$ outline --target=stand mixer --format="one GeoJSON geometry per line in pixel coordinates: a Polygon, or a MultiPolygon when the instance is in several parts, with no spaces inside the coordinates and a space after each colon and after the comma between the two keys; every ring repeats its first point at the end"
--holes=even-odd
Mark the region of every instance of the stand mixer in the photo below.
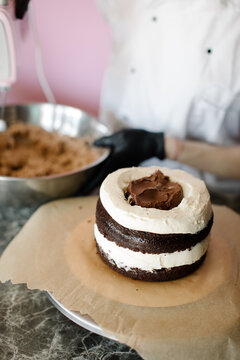
{"type": "Polygon", "coordinates": [[[4,119],[4,112],[6,92],[10,89],[11,85],[16,81],[16,55],[14,35],[13,27],[11,18],[10,14],[10,8],[8,4],[8,0],[0,0],[0,88],[1,98],[0,121],[0,132],[6,129],[6,125],[4,119]]]}

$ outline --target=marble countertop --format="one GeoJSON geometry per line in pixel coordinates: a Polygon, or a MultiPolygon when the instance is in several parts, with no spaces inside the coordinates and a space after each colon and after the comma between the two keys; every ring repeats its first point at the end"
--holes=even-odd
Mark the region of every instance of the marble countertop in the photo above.
{"type": "MultiPolygon", "coordinates": [[[[10,283],[0,284],[0,359],[3,360],[68,360],[139,360],[141,359],[135,351],[124,345],[95,334],[79,326],[72,322],[59,312],[52,304],[45,293],[38,290],[28,290],[25,285],[13,285],[10,283]]],[[[35,209],[23,208],[25,209],[4,208],[0,208],[0,255],[12,239],[19,231],[35,209]]]]}
{"type": "MultiPolygon", "coordinates": [[[[124,345],[95,334],[79,326],[72,322],[59,312],[52,304],[45,293],[38,290],[28,290],[25,285],[13,285],[9,283],[4,284],[0,283],[0,359],[3,360],[44,360],[111,360],[141,360],[140,356],[132,349],[124,345]]],[[[34,209],[28,208],[19,209],[9,208],[0,208],[0,255],[8,244],[19,231],[34,211],[34,209]]],[[[235,210],[240,211],[240,204],[238,201],[238,207],[234,206],[235,210]]],[[[215,198],[215,203],[220,203],[215,198]]],[[[231,203],[226,204],[231,207],[231,203]]]]}

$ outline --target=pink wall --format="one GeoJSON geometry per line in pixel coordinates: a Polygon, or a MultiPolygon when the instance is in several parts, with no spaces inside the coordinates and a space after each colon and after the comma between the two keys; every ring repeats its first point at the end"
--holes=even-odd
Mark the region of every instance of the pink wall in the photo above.
{"type": "MultiPolygon", "coordinates": [[[[42,48],[43,62],[46,76],[56,98],[57,103],[79,107],[93,114],[98,114],[100,94],[104,70],[107,64],[110,45],[110,31],[98,10],[93,0],[31,0],[33,4],[40,43],[42,48]]],[[[33,40],[29,25],[29,18],[28,13],[24,19],[15,21],[17,37],[18,77],[17,81],[12,87],[8,94],[7,103],[25,103],[46,101],[39,85],[36,73],[33,40]]]]}

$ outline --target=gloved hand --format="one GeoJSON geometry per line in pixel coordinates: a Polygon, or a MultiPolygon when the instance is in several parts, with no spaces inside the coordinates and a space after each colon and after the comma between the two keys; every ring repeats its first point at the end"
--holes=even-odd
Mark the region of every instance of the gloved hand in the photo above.
{"type": "Polygon", "coordinates": [[[110,136],[102,137],[94,142],[94,146],[105,147],[109,147],[111,151],[110,155],[98,172],[92,182],[91,182],[84,188],[82,193],[86,195],[101,183],[108,174],[120,168],[126,167],[137,166],[143,161],[152,157],[157,157],[160,159],[165,159],[164,142],[164,133],[154,133],[139,129],[124,129],[118,132],[117,132],[110,136]]]}
{"type": "Polygon", "coordinates": [[[16,18],[21,19],[23,18],[26,11],[27,11],[28,5],[30,0],[15,0],[15,14],[16,18]]]}

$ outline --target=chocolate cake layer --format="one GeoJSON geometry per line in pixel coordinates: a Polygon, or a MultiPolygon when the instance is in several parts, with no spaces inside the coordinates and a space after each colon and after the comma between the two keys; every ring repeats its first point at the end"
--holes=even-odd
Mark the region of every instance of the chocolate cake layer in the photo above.
{"type": "Polygon", "coordinates": [[[194,234],[189,233],[185,234],[178,233],[166,234],[159,234],[134,230],[124,227],[117,223],[107,212],[103,206],[100,199],[97,201],[96,216],[96,223],[101,234],[109,241],[113,241],[118,245],[134,251],[140,251],[143,253],[157,254],[164,253],[171,253],[177,251],[181,251],[190,248],[207,237],[211,229],[213,222],[213,215],[206,227],[200,231],[194,234]]]}
{"type": "Polygon", "coordinates": [[[110,267],[117,272],[123,275],[131,278],[135,280],[152,281],[166,281],[175,280],[188,275],[198,269],[203,262],[206,256],[206,252],[199,260],[192,264],[175,267],[168,269],[165,268],[151,272],[141,270],[137,268],[133,268],[129,270],[125,270],[124,268],[118,268],[115,263],[110,262],[106,255],[98,245],[96,242],[97,250],[103,261],[110,267]]]}

